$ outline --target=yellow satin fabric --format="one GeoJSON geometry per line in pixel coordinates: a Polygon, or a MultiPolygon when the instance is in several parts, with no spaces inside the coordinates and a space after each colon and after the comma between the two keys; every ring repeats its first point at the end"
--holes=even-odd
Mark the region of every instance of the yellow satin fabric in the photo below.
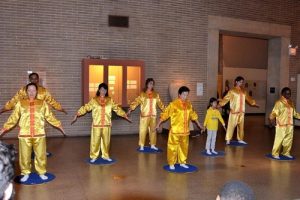
{"type": "Polygon", "coordinates": [[[118,115],[125,118],[126,114],[125,111],[117,104],[113,100],[111,97],[93,97],[88,103],[83,106],[77,111],[77,115],[80,116],[85,114],[88,112],[92,111],[92,115],[93,121],[91,133],[90,154],[90,158],[93,159],[99,158],[98,157],[101,149],[102,154],[102,158],[109,158],[110,137],[111,135],[111,122],[112,110],[118,115]]]}
{"type": "Polygon", "coordinates": [[[223,99],[219,101],[219,104],[222,106],[226,105],[230,100],[230,112],[234,114],[234,113],[238,113],[245,112],[245,101],[246,101],[251,105],[253,106],[257,104],[256,103],[254,99],[248,95],[247,91],[243,88],[235,87],[231,89],[223,99]]]}
{"type": "Polygon", "coordinates": [[[35,155],[34,162],[35,168],[38,174],[41,175],[45,174],[46,172],[47,157],[46,154],[46,138],[44,137],[35,137],[31,138],[19,138],[19,162],[21,173],[22,175],[26,175],[31,173],[31,167],[32,169],[31,162],[31,157],[32,151],[33,149],[35,155]]]}
{"type": "Polygon", "coordinates": [[[219,119],[220,121],[224,127],[225,123],[221,115],[219,110],[217,109],[213,109],[211,106],[207,111],[204,122],[204,127],[205,127],[209,130],[218,130],[218,123],[219,119]]]}
{"type": "Polygon", "coordinates": [[[139,134],[139,146],[145,146],[145,142],[147,134],[149,131],[149,135],[150,145],[156,145],[157,137],[155,127],[156,129],[156,117],[140,117],[139,134]]]}
{"type": "Polygon", "coordinates": [[[230,113],[228,121],[227,129],[225,139],[227,141],[232,139],[235,128],[236,126],[237,128],[237,140],[244,140],[244,113],[240,113],[234,114],[230,113]]]}
{"type": "Polygon", "coordinates": [[[231,140],[232,138],[235,127],[237,126],[237,139],[239,140],[243,140],[244,138],[244,122],[245,104],[246,100],[252,106],[256,105],[256,101],[251,97],[248,95],[247,91],[243,88],[237,87],[232,88],[223,99],[218,102],[222,106],[226,105],[230,100],[230,112],[228,121],[228,125],[226,133],[226,140],[231,140]]]}
{"type": "Polygon", "coordinates": [[[139,146],[144,146],[146,138],[147,132],[149,132],[150,145],[156,145],[157,138],[155,129],[156,125],[156,121],[157,109],[155,108],[159,107],[162,111],[166,108],[165,107],[160,98],[158,93],[157,93],[153,91],[148,93],[146,92],[142,92],[130,105],[130,110],[133,110],[140,105],[141,113],[140,117],[139,134],[139,146]]]}
{"type": "Polygon", "coordinates": [[[294,117],[300,119],[300,114],[296,112],[295,108],[291,100],[287,100],[282,96],[275,104],[275,105],[270,115],[270,119],[275,119],[276,117],[276,133],[273,146],[272,153],[273,156],[279,156],[281,150],[282,148],[282,155],[288,156],[290,155],[290,151],[292,147],[294,127],[293,126],[293,119],[294,117]]]}
{"type": "MultiPolygon", "coordinates": [[[[61,110],[62,108],[60,104],[55,100],[47,89],[41,86],[38,86],[37,96],[36,98],[40,100],[44,100],[51,106],[56,110],[61,110]]],[[[18,101],[29,98],[28,97],[27,94],[26,87],[24,87],[20,89],[13,98],[6,103],[4,107],[7,110],[13,110],[18,101]]]]}
{"type": "Polygon", "coordinates": [[[169,165],[174,165],[178,162],[180,164],[186,164],[186,162],[188,154],[189,136],[187,135],[182,135],[172,134],[171,130],[169,133],[168,141],[167,156],[167,160],[169,165]]]}
{"type": "Polygon", "coordinates": [[[130,105],[130,110],[135,110],[137,106],[139,106],[140,104],[141,114],[142,117],[155,116],[157,115],[157,111],[156,107],[158,107],[163,111],[165,107],[160,98],[159,94],[153,91],[150,93],[142,92],[130,105]]]}
{"type": "Polygon", "coordinates": [[[52,125],[56,127],[61,127],[61,122],[56,119],[46,102],[38,99],[36,99],[32,102],[29,101],[29,99],[23,99],[16,104],[15,108],[12,113],[3,127],[6,131],[14,127],[18,123],[20,128],[19,137],[36,137],[45,136],[45,128],[44,130],[45,123],[45,119],[52,125]]]}
{"type": "Polygon", "coordinates": [[[90,158],[92,159],[96,159],[99,157],[100,151],[101,149],[102,154],[101,158],[110,158],[109,156],[110,140],[111,132],[111,128],[109,127],[105,127],[101,128],[92,128],[91,138],[90,149],[90,158]]]}
{"type": "Polygon", "coordinates": [[[114,101],[111,97],[102,97],[104,98],[98,97],[94,97],[86,104],[80,108],[77,112],[77,116],[80,116],[85,114],[88,112],[92,111],[93,124],[92,127],[104,127],[111,126],[112,109],[118,116],[124,117],[127,115],[124,110],[117,104],[114,101]]]}
{"type": "Polygon", "coordinates": [[[192,121],[198,120],[198,116],[196,112],[193,109],[192,104],[188,101],[182,101],[182,100],[178,98],[170,103],[166,108],[161,114],[160,118],[163,122],[164,121],[170,118],[170,122],[172,133],[172,134],[183,135],[189,135],[189,128],[190,120],[194,120],[192,121]]]}
{"type": "Polygon", "coordinates": [[[174,165],[177,161],[181,164],[185,164],[187,159],[188,152],[189,138],[189,126],[190,120],[198,120],[198,116],[193,109],[192,104],[188,101],[183,101],[178,98],[170,103],[162,113],[160,117],[162,122],[170,118],[170,123],[171,125],[168,138],[167,151],[167,159],[169,165],[174,165]]]}
{"type": "Polygon", "coordinates": [[[282,96],[275,104],[275,105],[269,117],[271,118],[269,119],[275,119],[276,117],[276,125],[279,126],[293,125],[293,119],[294,117],[300,119],[300,114],[296,112],[295,108],[292,101],[286,99],[282,96]]]}

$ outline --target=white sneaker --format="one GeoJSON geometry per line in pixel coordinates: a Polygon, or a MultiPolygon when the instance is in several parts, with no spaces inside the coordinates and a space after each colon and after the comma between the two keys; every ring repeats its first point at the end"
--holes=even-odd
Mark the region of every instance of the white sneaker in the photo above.
{"type": "Polygon", "coordinates": [[[180,164],[181,167],[188,169],[189,167],[185,164],[180,164]]]}
{"type": "Polygon", "coordinates": [[[90,162],[93,163],[98,159],[91,159],[90,162]]]}
{"type": "Polygon", "coordinates": [[[43,174],[44,175],[39,175],[39,177],[43,180],[47,180],[49,178],[47,176],[43,174]]]}
{"type": "Polygon", "coordinates": [[[226,145],[229,145],[230,144],[230,140],[227,140],[226,143],[226,145]]]}
{"type": "Polygon", "coordinates": [[[175,170],[175,166],[173,165],[169,165],[169,169],[171,170],[175,170]]]}
{"type": "Polygon", "coordinates": [[[23,176],[20,180],[20,182],[26,182],[29,178],[29,174],[25,174],[27,175],[23,175],[23,176]]]}
{"type": "Polygon", "coordinates": [[[238,140],[238,143],[243,144],[248,144],[246,142],[242,140],[238,140]]]}
{"type": "Polygon", "coordinates": [[[105,160],[111,162],[113,160],[110,158],[102,158],[105,160]]]}
{"type": "Polygon", "coordinates": [[[152,149],[157,151],[158,149],[155,145],[151,145],[151,149],[152,149]]]}
{"type": "Polygon", "coordinates": [[[218,154],[219,153],[214,150],[212,150],[213,155],[214,154],[218,154]]]}
{"type": "Polygon", "coordinates": [[[208,155],[212,155],[211,154],[210,150],[206,150],[206,152],[208,155]]]}
{"type": "Polygon", "coordinates": [[[285,157],[292,159],[294,157],[290,155],[285,155],[285,157]]]}
{"type": "Polygon", "coordinates": [[[144,146],[140,146],[140,151],[144,151],[144,146]]]}
{"type": "Polygon", "coordinates": [[[278,156],[273,156],[273,155],[271,156],[275,159],[280,159],[280,157],[278,156]]]}

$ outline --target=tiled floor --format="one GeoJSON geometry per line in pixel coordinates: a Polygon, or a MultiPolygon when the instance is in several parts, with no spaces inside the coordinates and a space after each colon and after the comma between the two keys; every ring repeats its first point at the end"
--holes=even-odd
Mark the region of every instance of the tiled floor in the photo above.
{"type": "MultiPolygon", "coordinates": [[[[97,166],[89,165],[85,161],[89,153],[89,137],[65,138],[48,138],[48,150],[54,155],[48,159],[48,171],[56,175],[56,179],[48,184],[32,186],[16,185],[16,199],[27,200],[38,199],[48,200],[70,199],[75,200],[79,199],[126,200],[174,200],[197,199],[215,199],[220,187],[228,180],[243,180],[253,188],[258,199],[279,199],[295,199],[300,198],[299,182],[300,178],[300,128],[295,130],[292,154],[299,158],[294,161],[274,161],[266,158],[265,154],[271,151],[274,135],[274,130],[263,126],[264,116],[247,116],[245,125],[246,133],[246,141],[250,144],[246,147],[226,147],[224,143],[224,132],[220,130],[217,139],[217,150],[225,151],[226,156],[218,158],[210,158],[200,155],[200,151],[204,149],[206,135],[190,139],[190,150],[188,162],[199,167],[199,171],[189,174],[175,174],[166,172],[162,168],[166,161],[166,147],[167,135],[158,135],[158,145],[165,151],[160,154],[143,154],[136,151],[138,139],[138,135],[118,136],[112,136],[111,151],[111,157],[117,160],[115,164],[108,166],[97,166]]],[[[6,142],[17,144],[17,140],[5,140],[6,142]]]]}

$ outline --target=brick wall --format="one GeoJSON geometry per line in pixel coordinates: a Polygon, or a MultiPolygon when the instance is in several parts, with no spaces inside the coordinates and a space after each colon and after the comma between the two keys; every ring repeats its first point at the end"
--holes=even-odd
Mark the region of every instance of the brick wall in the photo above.
{"type": "MultiPolygon", "coordinates": [[[[207,61],[207,45],[208,15],[215,15],[288,25],[292,26],[291,43],[300,45],[300,14],[296,15],[300,10],[299,1],[293,0],[255,0],[251,1],[221,0],[209,1],[181,0],[177,1],[169,0],[81,0],[41,0],[37,1],[25,0],[0,0],[0,102],[1,106],[14,95],[17,90],[26,83],[27,77],[26,70],[45,72],[47,76],[47,87],[69,113],[65,115],[57,112],[57,117],[61,119],[67,133],[71,135],[85,135],[90,133],[91,115],[80,118],[75,125],[70,126],[70,122],[77,109],[81,106],[81,59],[88,55],[99,56],[116,59],[133,59],[144,60],[146,65],[145,77],[153,77],[156,81],[156,89],[161,95],[165,103],[169,102],[168,85],[171,81],[177,79],[184,80],[191,89],[190,97],[202,121],[206,107],[206,91],[204,87],[204,97],[195,96],[196,82],[203,82],[206,87],[207,61]],[[107,23],[109,14],[116,15],[128,15],[130,19],[130,29],[108,27],[107,23]]],[[[113,126],[113,134],[138,133],[138,110],[132,116],[134,123],[130,124],[122,120],[115,120],[113,126]]],[[[295,57],[290,58],[290,76],[295,76],[299,71],[300,58],[299,54],[295,57]]],[[[49,135],[59,135],[58,131],[52,128],[47,128],[49,135]]],[[[0,116],[1,126],[10,114],[6,113],[0,116]]],[[[291,82],[290,87],[295,91],[297,82],[291,82]]],[[[16,134],[16,128],[10,135],[16,134]]]]}

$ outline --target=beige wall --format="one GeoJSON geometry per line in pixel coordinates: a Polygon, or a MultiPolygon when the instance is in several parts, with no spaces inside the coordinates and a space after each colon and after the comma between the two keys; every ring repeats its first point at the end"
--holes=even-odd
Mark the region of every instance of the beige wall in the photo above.
{"type": "MultiPolygon", "coordinates": [[[[191,99],[202,120],[206,109],[207,101],[207,87],[208,53],[208,16],[210,15],[272,23],[291,26],[291,43],[300,45],[300,13],[299,2],[295,0],[253,1],[221,1],[196,1],[192,0],[182,1],[165,0],[161,1],[156,0],[116,1],[56,0],[35,1],[25,0],[2,0],[0,4],[0,102],[1,106],[14,95],[18,89],[26,83],[26,70],[46,72],[47,78],[47,86],[56,98],[70,114],[66,115],[57,112],[57,117],[61,119],[68,135],[86,135],[90,133],[91,119],[90,115],[80,118],[74,126],[70,126],[70,122],[77,109],[81,106],[81,59],[89,55],[102,56],[107,58],[136,59],[145,61],[145,77],[153,77],[156,81],[156,89],[161,95],[164,102],[169,103],[168,84],[174,80],[182,80],[191,90],[191,99]],[[128,15],[130,19],[129,29],[107,27],[107,18],[109,14],[120,15],[128,15]],[[196,82],[204,82],[204,97],[196,97],[196,82]]],[[[121,120],[114,120],[113,125],[113,134],[138,133],[138,110],[132,114],[133,125],[121,120]]],[[[290,76],[295,76],[299,72],[300,56],[290,58],[289,70],[290,76]]],[[[48,135],[60,135],[54,128],[48,128],[48,135]]],[[[0,116],[0,125],[7,119],[8,113],[0,116]]],[[[291,89],[295,90],[297,82],[290,82],[291,89]]],[[[17,132],[16,128],[13,133],[17,132]]]]}

